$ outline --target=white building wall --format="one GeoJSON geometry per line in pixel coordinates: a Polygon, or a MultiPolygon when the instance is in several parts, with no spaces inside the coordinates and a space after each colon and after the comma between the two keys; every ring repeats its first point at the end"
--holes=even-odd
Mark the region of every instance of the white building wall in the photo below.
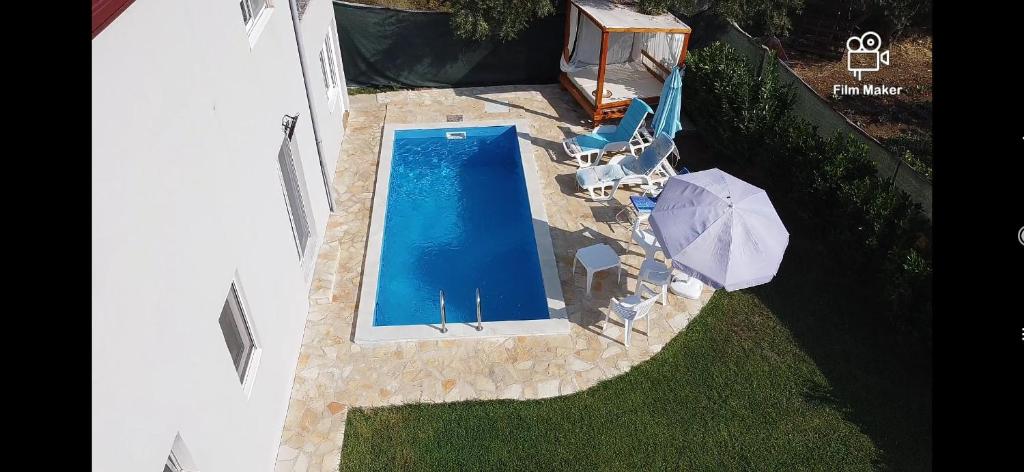
{"type": "MultiPolygon", "coordinates": [[[[237,2],[147,0],[136,2],[92,41],[92,297],[92,469],[108,472],[159,471],[179,431],[198,467],[205,471],[268,471],[273,470],[308,306],[309,275],[313,259],[301,266],[291,231],[276,158],[283,136],[282,115],[301,113],[296,134],[313,221],[314,245],[319,246],[328,213],[288,4],[279,0],[254,46],[250,47],[237,2]],[[233,278],[237,273],[262,352],[250,395],[243,392],[217,322],[233,278]]],[[[337,140],[338,128],[324,131],[325,142],[337,140]]],[[[318,10],[310,10],[304,18],[312,21],[318,10]]],[[[336,150],[326,158],[333,163],[336,150]]],[[[318,0],[311,7],[330,3],[318,0]]]]}
{"type": "Polygon", "coordinates": [[[323,150],[329,178],[333,180],[342,142],[345,112],[349,109],[347,88],[343,85],[340,90],[340,95],[332,107],[325,89],[319,60],[319,53],[329,30],[335,47],[335,58],[341,83],[345,85],[344,70],[337,37],[337,25],[334,13],[333,1],[327,0],[312,0],[300,22],[300,31],[302,35],[310,77],[312,104],[317,115],[323,150]]]}

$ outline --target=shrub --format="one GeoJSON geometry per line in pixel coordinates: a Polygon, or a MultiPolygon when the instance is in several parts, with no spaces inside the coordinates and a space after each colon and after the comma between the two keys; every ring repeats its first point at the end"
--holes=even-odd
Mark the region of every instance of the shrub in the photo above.
{"type": "Polygon", "coordinates": [[[816,147],[821,143],[815,127],[805,120],[796,119],[794,115],[788,115],[764,145],[772,150],[771,161],[766,164],[773,190],[781,194],[792,196],[794,201],[800,203],[796,207],[804,218],[809,218],[811,214],[818,212],[814,208],[818,204],[805,190],[815,188],[815,175],[810,172],[794,172],[793,169],[806,169],[813,168],[819,164],[816,147]]]}
{"type": "Polygon", "coordinates": [[[458,37],[479,40],[496,38],[503,42],[514,39],[536,19],[543,18],[555,12],[553,0],[449,0],[447,3],[452,14],[451,23],[452,29],[458,37]]]}
{"type": "Polygon", "coordinates": [[[891,301],[896,324],[907,331],[924,334],[930,340],[932,304],[932,263],[917,251],[910,248],[902,248],[891,251],[887,258],[884,273],[893,275],[893,279],[882,287],[887,298],[891,301]]]}
{"type": "Polygon", "coordinates": [[[706,135],[711,144],[727,154],[748,161],[758,161],[767,159],[765,142],[773,138],[781,129],[795,104],[795,93],[781,82],[775,69],[767,70],[764,77],[757,78],[753,67],[735,49],[719,42],[692,53],[687,66],[687,76],[694,79],[683,82],[698,90],[685,92],[692,107],[694,118],[713,131],[706,135]],[[707,81],[701,78],[715,78],[707,81]]]}
{"type": "Polygon", "coordinates": [[[686,86],[687,110],[700,126],[703,135],[716,152],[735,160],[763,168],[771,178],[771,190],[815,225],[824,239],[842,249],[833,253],[860,270],[876,274],[877,289],[887,297],[895,323],[916,333],[930,336],[931,302],[931,262],[916,246],[930,231],[930,224],[907,194],[879,176],[865,146],[851,135],[839,132],[827,137],[820,136],[814,126],[793,112],[794,96],[790,87],[780,83],[775,67],[768,67],[760,76],[744,56],[726,44],[717,42],[690,54],[688,61],[686,86]]]}

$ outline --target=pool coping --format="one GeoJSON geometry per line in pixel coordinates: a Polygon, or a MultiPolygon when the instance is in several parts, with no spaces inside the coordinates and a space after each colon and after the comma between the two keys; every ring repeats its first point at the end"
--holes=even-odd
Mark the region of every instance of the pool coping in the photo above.
{"type": "Polygon", "coordinates": [[[570,328],[555,257],[533,146],[529,139],[530,122],[524,119],[506,119],[463,122],[386,124],[383,128],[366,251],[363,264],[363,275],[356,316],[353,342],[357,344],[416,340],[440,340],[541,335],[568,335],[570,328]],[[531,213],[535,238],[549,314],[549,319],[499,321],[483,322],[481,332],[475,329],[475,323],[447,323],[448,333],[440,333],[439,323],[424,325],[374,326],[373,322],[379,272],[393,152],[394,136],[396,130],[483,127],[488,126],[511,126],[515,127],[531,213]]]}

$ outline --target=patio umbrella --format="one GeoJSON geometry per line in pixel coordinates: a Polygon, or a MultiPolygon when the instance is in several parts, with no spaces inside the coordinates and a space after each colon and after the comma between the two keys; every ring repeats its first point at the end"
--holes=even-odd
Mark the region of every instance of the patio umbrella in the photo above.
{"type": "Polygon", "coordinates": [[[672,260],[673,266],[714,287],[731,291],[766,283],[775,276],[788,243],[789,234],[764,190],[754,186],[718,169],[713,169],[672,176],[667,182],[649,218],[650,224],[666,256],[672,260]]]}
{"type": "Polygon", "coordinates": [[[681,89],[682,79],[679,67],[675,66],[665,80],[661,93],[657,109],[652,120],[652,130],[654,137],[663,132],[672,138],[682,128],[680,120],[681,110],[681,89]]]}

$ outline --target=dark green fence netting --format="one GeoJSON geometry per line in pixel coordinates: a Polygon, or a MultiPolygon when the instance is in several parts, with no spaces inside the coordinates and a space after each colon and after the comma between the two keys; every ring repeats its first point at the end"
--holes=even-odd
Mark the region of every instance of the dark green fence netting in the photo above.
{"type": "Polygon", "coordinates": [[[552,83],[557,82],[559,71],[558,63],[563,43],[564,13],[558,13],[535,21],[515,39],[503,43],[499,40],[476,41],[457,38],[451,30],[449,13],[413,12],[333,2],[346,81],[352,86],[453,87],[552,83]]]}

